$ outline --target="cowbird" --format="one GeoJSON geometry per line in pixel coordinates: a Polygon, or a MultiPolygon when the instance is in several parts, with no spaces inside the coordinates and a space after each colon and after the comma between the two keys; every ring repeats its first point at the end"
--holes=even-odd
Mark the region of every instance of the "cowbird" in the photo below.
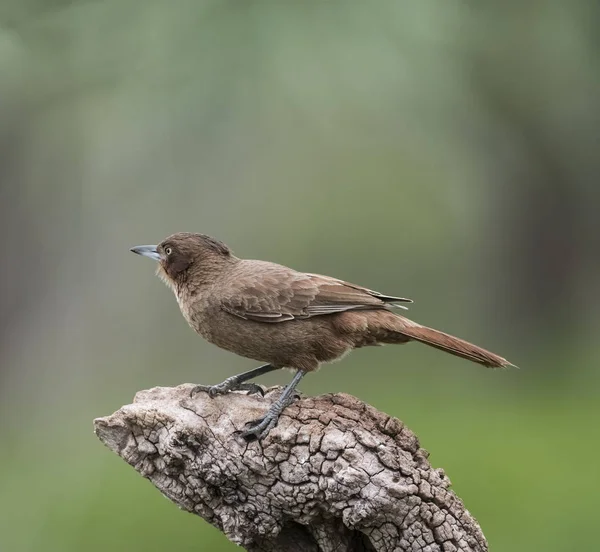
{"type": "Polygon", "coordinates": [[[293,378],[263,417],[248,423],[242,434],[247,439],[260,439],[275,425],[281,413],[294,399],[295,388],[306,373],[316,371],[321,364],[336,361],[355,348],[386,344],[398,344],[417,341],[488,367],[503,367],[511,365],[507,360],[482,348],[442,332],[419,324],[393,311],[413,301],[406,298],[387,295],[329,276],[299,272],[285,266],[265,261],[240,259],[223,243],[206,235],[195,233],[175,233],[158,244],[133,247],[131,251],[158,261],[157,274],[174,292],[183,315],[191,327],[208,341],[224,349],[266,364],[247,372],[229,377],[219,384],[211,386],[196,386],[192,392],[207,391],[212,397],[235,390],[259,391],[259,386],[246,382],[260,375],[282,368],[289,368],[295,372],[293,378]]]}

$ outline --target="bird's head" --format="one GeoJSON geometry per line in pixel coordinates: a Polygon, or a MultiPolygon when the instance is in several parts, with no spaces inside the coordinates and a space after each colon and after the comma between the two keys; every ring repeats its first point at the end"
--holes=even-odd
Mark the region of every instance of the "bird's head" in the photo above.
{"type": "Polygon", "coordinates": [[[202,234],[181,232],[171,235],[157,245],[144,245],[131,248],[132,252],[153,259],[159,263],[157,274],[173,289],[188,282],[192,274],[194,279],[198,284],[207,283],[225,266],[235,258],[228,247],[221,242],[209,236],[202,234]]]}

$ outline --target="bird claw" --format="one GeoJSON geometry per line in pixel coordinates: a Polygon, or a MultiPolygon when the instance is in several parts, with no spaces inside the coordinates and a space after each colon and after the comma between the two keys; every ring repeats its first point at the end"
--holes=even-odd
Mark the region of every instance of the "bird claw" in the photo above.
{"type": "Polygon", "coordinates": [[[213,386],[197,385],[191,389],[190,394],[190,398],[194,398],[194,396],[200,392],[206,392],[210,394],[210,391],[212,387],[213,386]]]}
{"type": "Polygon", "coordinates": [[[216,385],[197,385],[192,389],[190,393],[190,397],[193,398],[197,393],[202,392],[206,392],[212,399],[218,395],[222,394],[226,394],[230,389],[222,384],[218,384],[216,385]]]}
{"type": "Polygon", "coordinates": [[[193,387],[190,393],[190,397],[193,398],[198,392],[207,392],[211,398],[221,395],[226,394],[231,391],[238,390],[246,390],[248,395],[255,394],[259,394],[264,397],[264,390],[258,384],[250,383],[238,383],[227,381],[222,382],[222,383],[210,386],[204,385],[197,385],[193,387]]]}
{"type": "Polygon", "coordinates": [[[265,437],[272,428],[276,425],[278,417],[267,414],[266,416],[245,423],[246,429],[235,432],[247,441],[259,440],[265,437]]]}
{"type": "Polygon", "coordinates": [[[248,395],[258,394],[264,397],[265,393],[263,389],[260,385],[253,383],[245,383],[239,385],[236,389],[246,391],[248,395]]]}

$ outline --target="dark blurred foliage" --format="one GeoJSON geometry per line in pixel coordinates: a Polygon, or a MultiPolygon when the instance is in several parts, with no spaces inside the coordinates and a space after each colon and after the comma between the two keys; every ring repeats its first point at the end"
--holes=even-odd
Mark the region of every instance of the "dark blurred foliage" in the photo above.
{"type": "MultiPolygon", "coordinates": [[[[169,291],[154,277],[152,264],[128,253],[130,245],[155,242],[175,231],[201,231],[224,240],[241,256],[268,259],[308,271],[327,273],[385,292],[413,297],[411,317],[484,345],[517,363],[521,370],[491,372],[417,345],[363,350],[303,381],[304,393],[349,392],[402,419],[419,434],[435,466],[443,466],[496,551],[594,549],[595,506],[600,488],[597,428],[599,417],[599,188],[600,44],[597,37],[600,6],[590,0],[531,2],[273,2],[118,0],[94,1],[4,0],[0,5],[0,229],[3,235],[0,285],[0,551],[234,550],[220,533],[195,517],[180,512],[94,439],[91,420],[129,402],[137,389],[189,381],[211,383],[254,365],[202,342],[186,326],[169,291]]],[[[266,383],[285,383],[287,373],[263,378],[266,383]]]]}

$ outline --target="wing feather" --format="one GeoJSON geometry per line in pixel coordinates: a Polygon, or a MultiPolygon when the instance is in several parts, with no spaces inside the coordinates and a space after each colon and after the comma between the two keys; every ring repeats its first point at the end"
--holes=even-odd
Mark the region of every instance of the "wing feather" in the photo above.
{"type": "Polygon", "coordinates": [[[231,283],[235,291],[220,302],[223,309],[233,315],[246,319],[269,323],[275,323],[326,315],[352,310],[386,309],[395,306],[405,308],[397,303],[413,302],[409,299],[390,296],[340,280],[326,276],[308,273],[301,273],[280,265],[256,261],[242,261],[242,266],[231,283]]]}

